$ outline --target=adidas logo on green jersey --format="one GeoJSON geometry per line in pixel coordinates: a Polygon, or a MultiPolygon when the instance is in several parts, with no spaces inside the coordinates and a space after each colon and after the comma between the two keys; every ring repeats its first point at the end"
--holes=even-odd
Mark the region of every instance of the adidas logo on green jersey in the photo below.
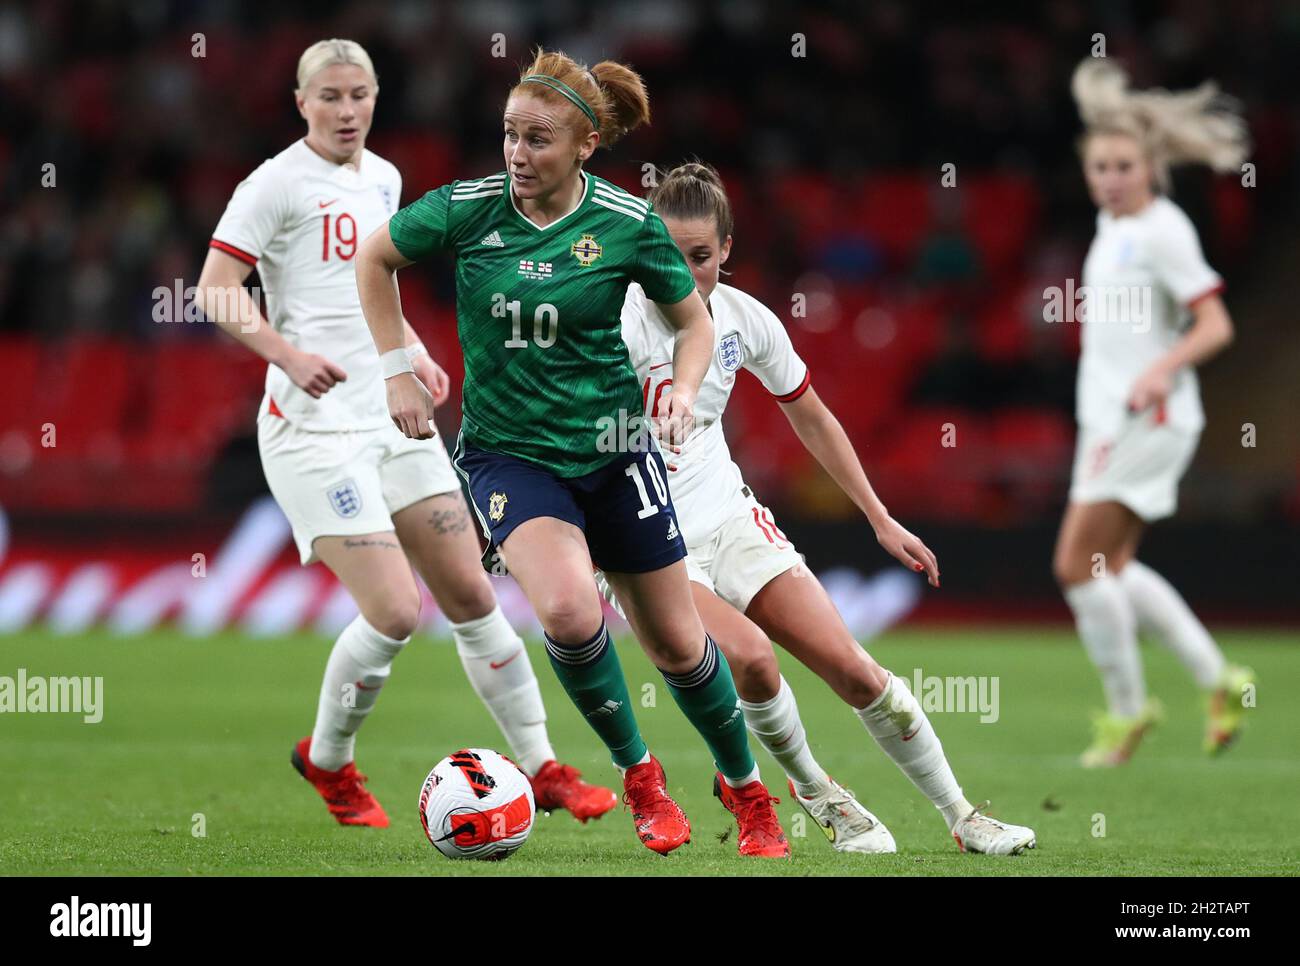
{"type": "Polygon", "coordinates": [[[495,230],[482,239],[479,244],[490,247],[504,247],[504,243],[500,236],[499,231],[495,230]]]}

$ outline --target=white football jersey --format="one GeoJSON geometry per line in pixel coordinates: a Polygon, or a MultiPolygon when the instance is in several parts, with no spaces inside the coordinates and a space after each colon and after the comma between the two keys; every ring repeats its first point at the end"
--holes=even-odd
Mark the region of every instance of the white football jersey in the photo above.
{"type": "Polygon", "coordinates": [[[263,411],[272,406],[292,423],[309,432],[371,429],[390,425],[379,359],[360,307],[353,260],[362,241],[398,210],[402,178],[393,164],[365,149],[358,170],[329,162],[300,140],[259,167],[237,187],[213,235],[211,246],[257,267],[265,296],[268,322],[296,348],[323,356],[343,369],[348,377],[317,399],[296,387],[278,366],[268,365],[263,411]]]}
{"type": "MultiPolygon", "coordinates": [[[[679,455],[669,459],[678,469],[669,475],[669,488],[687,547],[706,541],[726,520],[726,511],[739,497],[744,479],[730,455],[721,420],[740,369],[749,369],[779,401],[790,402],[800,397],[811,383],[808,368],[798,356],[781,321],[762,302],[735,288],[719,283],[708,300],[717,340],[711,364],[702,382],[694,408],[695,424],[679,455]]],[[[644,411],[648,417],[665,414],[671,389],[676,331],[638,284],[630,284],[621,315],[623,337],[643,389],[644,411]]]]}
{"type": "MultiPolygon", "coordinates": [[[[1134,215],[1117,218],[1103,210],[1098,215],[1097,232],[1084,263],[1083,278],[1086,294],[1077,387],[1077,415],[1079,424],[1108,435],[1118,432],[1127,416],[1126,400],[1137,378],[1180,339],[1190,319],[1188,308],[1197,301],[1223,289],[1223,280],[1204,260],[1196,229],[1183,211],[1162,195],[1134,215]]],[[[1177,373],[1163,411],[1156,410],[1153,417],[1183,431],[1197,432],[1205,425],[1195,370],[1188,366],[1177,373]]]]}

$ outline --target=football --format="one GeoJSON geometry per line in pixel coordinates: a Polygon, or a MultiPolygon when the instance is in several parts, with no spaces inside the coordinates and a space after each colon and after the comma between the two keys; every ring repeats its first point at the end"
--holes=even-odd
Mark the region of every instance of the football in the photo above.
{"type": "Polygon", "coordinates": [[[530,780],[515,763],[494,751],[486,749],[462,749],[438,761],[425,780],[419,796],[420,820],[429,841],[444,855],[453,859],[499,860],[507,858],[526,842],[534,824],[535,804],[530,780]]]}

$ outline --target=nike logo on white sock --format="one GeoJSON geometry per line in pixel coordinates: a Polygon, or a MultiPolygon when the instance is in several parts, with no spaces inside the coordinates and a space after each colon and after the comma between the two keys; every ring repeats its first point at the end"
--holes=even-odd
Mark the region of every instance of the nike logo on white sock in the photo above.
{"type": "Polygon", "coordinates": [[[489,666],[493,670],[498,670],[504,667],[510,663],[523,653],[522,649],[517,651],[504,661],[500,662],[491,661],[489,666]]]}

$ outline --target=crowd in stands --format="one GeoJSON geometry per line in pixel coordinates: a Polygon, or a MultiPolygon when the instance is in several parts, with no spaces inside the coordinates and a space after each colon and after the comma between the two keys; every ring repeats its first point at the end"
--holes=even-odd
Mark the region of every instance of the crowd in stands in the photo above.
{"type": "MultiPolygon", "coordinates": [[[[1248,106],[1257,164],[1271,176],[1254,192],[1230,178],[1180,177],[1177,198],[1200,227],[1210,260],[1228,277],[1246,277],[1254,248],[1286,210],[1272,202],[1297,184],[1293,85],[1300,21],[1285,4],[1053,2],[994,11],[947,4],[612,1],[602,4],[310,2],[90,4],[59,1],[0,5],[0,75],[7,123],[0,125],[0,354],[0,502],[15,508],[193,511],[212,496],[211,476],[252,427],[260,386],[258,361],[175,305],[159,322],[159,300],[195,283],[213,229],[237,181],[304,131],[291,98],[296,57],[323,36],[351,36],[371,51],[382,88],[369,146],[400,167],[406,202],[447,181],[500,171],[499,113],[506,92],[536,42],[592,62],[611,56],[636,66],[652,96],[653,124],[592,161],[597,174],[641,194],[656,167],[698,156],[721,170],[737,211],[729,282],[761,298],[785,321],[819,391],[845,424],[894,511],[987,522],[1059,512],[1073,440],[1073,375],[1079,325],[1045,320],[1043,290],[1078,278],[1095,217],[1078,172],[1069,72],[1103,38],[1108,56],[1122,58],[1138,85],[1191,86],[1210,72],[1248,106]],[[58,447],[42,447],[41,426],[56,430],[58,447]],[[950,423],[957,445],[936,448],[950,423]]],[[[755,383],[740,390],[727,420],[735,453],[767,500],[818,515],[847,510],[755,383]]],[[[402,276],[405,311],[454,380],[460,376],[448,265],[436,262],[402,276]]],[[[450,433],[458,416],[452,406],[439,418],[450,433]]]]}

